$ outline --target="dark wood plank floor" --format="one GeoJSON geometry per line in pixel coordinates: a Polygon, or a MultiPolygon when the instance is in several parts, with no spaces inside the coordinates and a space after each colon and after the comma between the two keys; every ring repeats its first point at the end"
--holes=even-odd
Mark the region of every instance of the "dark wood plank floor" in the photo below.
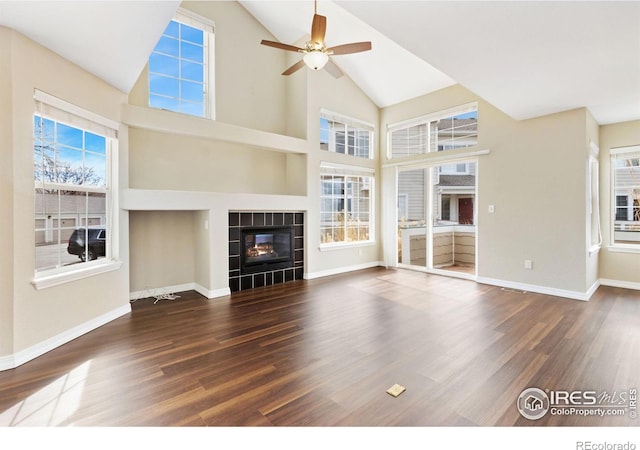
{"type": "Polygon", "coordinates": [[[638,425],[638,420],[622,417],[547,416],[535,422],[522,418],[515,407],[518,396],[527,386],[553,390],[572,389],[618,392],[640,387],[640,292],[602,286],[589,303],[513,291],[462,280],[409,271],[378,268],[310,281],[300,281],[242,292],[223,299],[208,300],[193,292],[181,293],[181,298],[153,303],[153,299],[138,300],[129,314],[13,370],[0,372],[0,426],[85,426],[475,426],[547,425],[608,426],[638,425]],[[397,382],[407,388],[397,399],[388,395],[385,390],[397,382]]]}

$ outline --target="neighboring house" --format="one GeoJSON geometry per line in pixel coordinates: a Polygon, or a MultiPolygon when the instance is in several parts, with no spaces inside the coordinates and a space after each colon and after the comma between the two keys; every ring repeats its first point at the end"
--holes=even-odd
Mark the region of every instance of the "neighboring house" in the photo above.
{"type": "Polygon", "coordinates": [[[621,241],[633,242],[640,241],[640,158],[622,158],[617,161],[615,169],[616,186],[615,197],[615,222],[614,227],[617,239],[621,241]]]}
{"type": "MultiPolygon", "coordinates": [[[[474,224],[474,214],[476,178],[476,164],[464,162],[462,163],[438,166],[434,178],[433,201],[434,225],[465,224],[470,225],[474,224]]],[[[430,122],[431,147],[441,151],[473,145],[477,140],[478,127],[476,118],[460,119],[451,117],[430,122]]],[[[402,222],[425,221],[425,196],[424,187],[425,177],[424,170],[415,170],[402,173],[398,182],[398,220],[402,222]]]]}

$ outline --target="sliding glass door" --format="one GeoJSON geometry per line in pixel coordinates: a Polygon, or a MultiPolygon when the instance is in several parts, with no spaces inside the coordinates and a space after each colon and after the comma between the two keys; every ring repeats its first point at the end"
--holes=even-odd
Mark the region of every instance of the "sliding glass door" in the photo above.
{"type": "Polygon", "coordinates": [[[434,271],[447,271],[467,275],[476,275],[476,206],[477,164],[474,160],[426,167],[407,167],[399,170],[397,184],[397,222],[398,265],[434,271]]]}

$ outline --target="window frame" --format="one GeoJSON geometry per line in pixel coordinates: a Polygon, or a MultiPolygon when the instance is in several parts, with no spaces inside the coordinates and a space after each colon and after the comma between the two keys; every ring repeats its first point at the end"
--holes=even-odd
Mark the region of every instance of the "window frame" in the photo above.
{"type": "MultiPolygon", "coordinates": [[[[610,221],[610,241],[609,250],[613,251],[635,253],[640,253],[640,239],[636,243],[632,243],[625,241],[616,240],[616,222],[621,221],[617,219],[618,206],[617,203],[618,197],[627,197],[627,205],[625,208],[632,211],[636,209],[640,209],[640,204],[635,206],[628,195],[619,194],[617,184],[617,166],[616,162],[621,155],[634,154],[640,158],[640,145],[633,146],[629,146],[613,148],[609,151],[610,157],[610,180],[611,184],[610,189],[610,209],[609,213],[610,221]]],[[[633,166],[638,168],[640,173],[640,166],[633,166]]],[[[640,183],[636,189],[640,189],[640,183]]],[[[640,226],[640,220],[637,225],[640,226]]],[[[626,213],[628,218],[629,212],[626,213]]]]}
{"type": "Polygon", "coordinates": [[[588,226],[587,237],[587,244],[588,254],[591,255],[598,253],[601,248],[603,240],[600,219],[600,190],[599,179],[600,177],[599,148],[594,142],[590,141],[589,146],[589,156],[587,162],[587,219],[588,226]]]}
{"type": "MultiPolygon", "coordinates": [[[[347,156],[364,160],[374,160],[374,133],[375,129],[374,125],[361,120],[355,119],[323,109],[321,108],[319,122],[319,146],[322,151],[347,156]],[[335,139],[333,140],[334,144],[332,149],[332,141],[330,137],[328,138],[327,149],[322,148],[323,143],[322,140],[323,131],[322,120],[343,124],[345,128],[344,133],[345,135],[344,152],[338,152],[335,148],[335,139]],[[368,145],[367,156],[360,156],[356,150],[361,147],[354,145],[353,147],[354,151],[352,155],[349,152],[349,135],[350,129],[356,133],[352,139],[358,140],[358,133],[368,133],[368,145]]],[[[327,130],[330,134],[332,130],[327,130]]]]}
{"type": "MultiPolygon", "coordinates": [[[[208,119],[215,120],[215,97],[214,93],[215,83],[215,73],[214,69],[215,57],[215,43],[214,22],[204,17],[183,8],[179,8],[167,26],[174,21],[203,31],[203,116],[151,105],[151,77],[152,73],[150,68],[149,61],[147,61],[147,95],[148,99],[147,104],[151,108],[169,111],[189,116],[208,119]]],[[[180,106],[182,97],[173,97],[158,95],[162,97],[177,99],[180,106]]],[[[150,57],[155,53],[155,49],[161,39],[159,39],[151,53],[150,57]]],[[[179,73],[177,77],[166,77],[169,78],[176,78],[179,83],[182,79],[179,73]]],[[[157,73],[158,75],[165,76],[165,74],[157,73]]],[[[164,30],[160,38],[164,35],[164,30]]],[[[177,42],[182,42],[181,38],[177,42]]]]}
{"type": "MultiPolygon", "coordinates": [[[[110,236],[106,241],[105,257],[94,260],[68,266],[58,266],[46,269],[36,270],[35,259],[36,251],[35,233],[37,229],[35,221],[39,217],[34,205],[34,239],[33,244],[34,254],[34,275],[30,283],[37,289],[43,289],[81,279],[86,277],[119,269],[123,263],[118,260],[118,222],[114,216],[118,210],[118,200],[113,188],[118,182],[117,172],[118,136],[118,123],[36,89],[34,93],[35,104],[31,122],[32,132],[32,149],[37,145],[33,118],[40,117],[87,132],[105,137],[105,180],[104,187],[84,186],[80,184],[64,184],[36,180],[34,175],[34,197],[38,188],[71,190],[88,193],[105,193],[105,210],[107,235],[110,236]],[[101,134],[100,130],[109,131],[101,134]]],[[[58,208],[58,219],[63,218],[65,213],[58,208]]],[[[87,227],[80,222],[75,228],[87,227]]],[[[87,214],[84,219],[89,219],[87,214]]]]}
{"type": "MultiPolygon", "coordinates": [[[[321,163],[319,178],[320,190],[319,220],[318,224],[319,228],[319,247],[320,251],[353,247],[376,245],[375,235],[375,170],[359,167],[345,166],[327,163],[321,163]],[[322,242],[322,215],[327,212],[322,208],[322,202],[326,197],[323,193],[322,188],[323,176],[340,177],[345,179],[345,186],[340,200],[342,201],[342,213],[346,212],[349,202],[353,200],[353,197],[349,198],[349,190],[347,187],[347,178],[357,178],[359,184],[368,186],[368,214],[369,218],[368,223],[368,239],[351,241],[348,240],[348,222],[344,221],[343,230],[344,241],[322,242]]],[[[341,212],[332,210],[331,213],[339,213],[341,212]]]]}
{"type": "Polygon", "coordinates": [[[441,145],[437,141],[434,145],[432,141],[432,134],[430,124],[448,118],[473,112],[477,115],[479,111],[477,102],[472,102],[418,117],[387,125],[387,144],[386,159],[389,161],[399,161],[404,159],[413,158],[440,152],[447,152],[452,150],[467,149],[478,146],[479,132],[479,118],[476,119],[476,132],[475,136],[476,142],[471,145],[458,146],[444,145],[444,147],[452,147],[440,149],[441,145]],[[425,126],[425,137],[421,139],[419,147],[425,146],[425,151],[417,153],[411,153],[397,156],[393,156],[393,133],[416,127],[422,127],[425,126]]]}

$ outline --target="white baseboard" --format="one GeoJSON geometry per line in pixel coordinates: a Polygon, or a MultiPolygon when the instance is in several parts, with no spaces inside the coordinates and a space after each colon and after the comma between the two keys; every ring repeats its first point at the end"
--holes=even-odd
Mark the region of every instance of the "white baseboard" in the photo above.
{"type": "Polygon", "coordinates": [[[600,285],[604,286],[624,288],[634,290],[640,290],[640,282],[632,282],[619,280],[605,279],[600,279],[600,285]]]}
{"type": "MultiPolygon", "coordinates": [[[[477,277],[476,281],[479,283],[492,285],[507,288],[536,293],[584,301],[588,301],[592,293],[566,290],[562,289],[552,288],[544,286],[526,284],[482,277],[477,277]]],[[[594,293],[597,286],[594,290],[593,286],[589,291],[593,290],[594,293]]]]}
{"type": "Polygon", "coordinates": [[[199,293],[209,299],[218,298],[232,294],[229,287],[218,289],[213,290],[209,290],[198,284],[194,282],[194,289],[199,293]]]}
{"type": "Polygon", "coordinates": [[[376,262],[372,262],[336,268],[323,271],[313,272],[304,274],[304,279],[310,280],[318,278],[350,272],[358,270],[366,269],[375,267],[384,266],[384,263],[377,261],[376,262]]]}
{"type": "Polygon", "coordinates": [[[600,286],[601,284],[600,280],[596,280],[593,284],[587,291],[586,296],[588,301],[594,293],[595,293],[600,286]]]}
{"type": "Polygon", "coordinates": [[[230,295],[230,291],[229,287],[215,290],[209,290],[197,283],[193,282],[194,283],[188,283],[157,288],[152,288],[139,291],[130,292],[130,300],[136,300],[163,294],[174,293],[194,290],[209,299],[230,295]]]}
{"type": "Polygon", "coordinates": [[[126,304],[116,309],[70,329],[26,349],[5,357],[0,358],[0,371],[15,368],[73,340],[103,325],[124,315],[128,314],[131,310],[130,304],[126,304]]]}

